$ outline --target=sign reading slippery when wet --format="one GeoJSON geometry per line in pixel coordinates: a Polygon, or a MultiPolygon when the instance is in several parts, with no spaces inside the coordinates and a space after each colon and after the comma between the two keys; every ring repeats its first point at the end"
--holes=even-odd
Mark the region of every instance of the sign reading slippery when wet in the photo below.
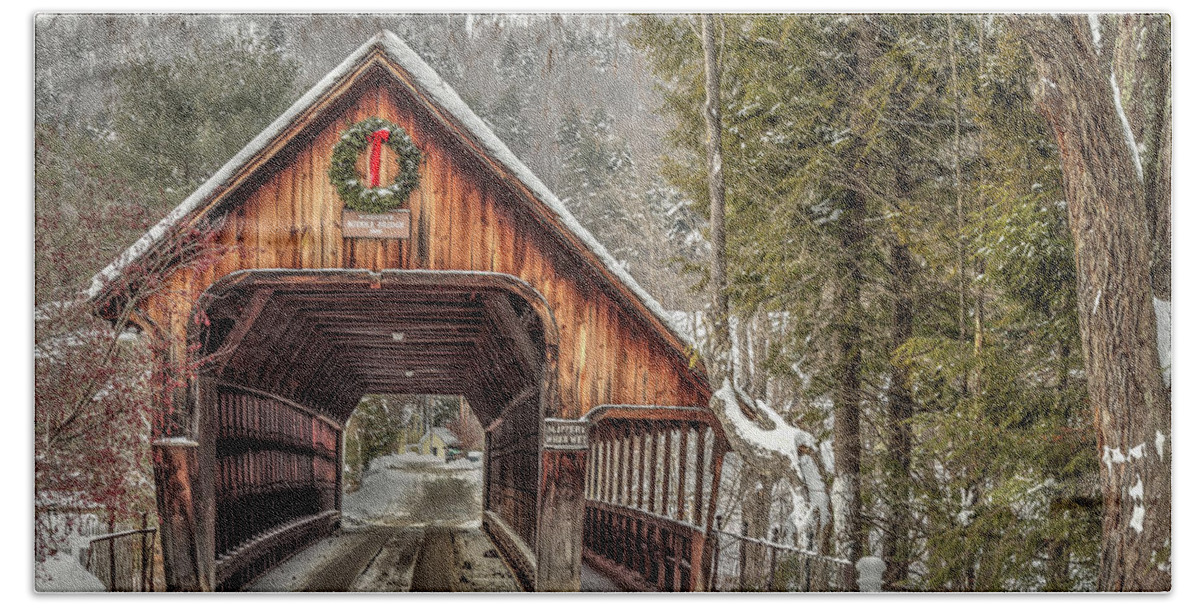
{"type": "Polygon", "coordinates": [[[399,210],[382,213],[364,213],[344,208],[342,221],[343,233],[346,238],[381,238],[406,239],[410,238],[410,222],[411,214],[410,210],[399,210]]]}
{"type": "Polygon", "coordinates": [[[587,421],[583,420],[551,419],[544,419],[544,447],[548,449],[571,450],[587,450],[587,421]]]}

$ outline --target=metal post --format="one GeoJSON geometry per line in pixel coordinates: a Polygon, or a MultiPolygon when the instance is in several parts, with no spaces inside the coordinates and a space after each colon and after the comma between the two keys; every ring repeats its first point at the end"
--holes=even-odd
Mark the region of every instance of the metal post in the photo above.
{"type": "MultiPolygon", "coordinates": [[[[109,577],[109,591],[116,591],[115,551],[114,539],[110,537],[108,543],[109,577]]],[[[109,529],[110,533],[115,532],[115,514],[110,514],[109,523],[109,529]]]]}
{"type": "MultiPolygon", "coordinates": [[[[154,561],[153,559],[155,552],[157,543],[155,533],[156,535],[157,531],[150,536],[150,560],[148,584],[148,589],[151,593],[155,591],[155,574],[153,565],[154,561]]],[[[161,524],[155,527],[157,528],[161,528],[161,524]]]]}
{"type": "Polygon", "coordinates": [[[722,516],[716,514],[715,519],[716,528],[713,532],[713,561],[711,570],[710,585],[710,591],[719,591],[720,559],[720,535],[722,516]]]}
{"type": "Polygon", "coordinates": [[[739,540],[739,591],[746,591],[745,567],[747,556],[747,550],[746,541],[748,533],[748,523],[742,520],[741,531],[741,536],[739,540]]]}
{"type": "Polygon", "coordinates": [[[777,550],[775,546],[778,542],[779,536],[779,528],[772,528],[772,544],[770,548],[770,568],[768,573],[767,590],[768,591],[774,590],[776,563],[777,550]]]}
{"type": "Polygon", "coordinates": [[[140,534],[141,542],[141,581],[140,590],[145,591],[149,588],[148,579],[149,567],[152,562],[151,558],[148,554],[148,540],[146,531],[148,528],[148,512],[142,512],[141,523],[142,533],[140,534]]]}

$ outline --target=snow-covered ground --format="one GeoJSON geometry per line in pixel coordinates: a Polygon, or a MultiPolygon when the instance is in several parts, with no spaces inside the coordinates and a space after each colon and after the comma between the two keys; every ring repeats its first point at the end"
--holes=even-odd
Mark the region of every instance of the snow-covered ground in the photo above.
{"type": "MultiPolygon", "coordinates": [[[[42,524],[51,526],[58,530],[68,530],[57,542],[57,553],[42,561],[35,560],[35,589],[40,592],[83,592],[106,591],[104,584],[82,565],[78,557],[89,545],[92,537],[102,532],[98,518],[90,512],[72,516],[39,514],[42,524]]],[[[77,497],[53,496],[57,504],[83,505],[89,507],[95,505],[79,503],[77,497]]]]}
{"type": "Polygon", "coordinates": [[[384,456],[374,459],[363,477],[360,489],[343,497],[343,524],[348,527],[359,525],[408,525],[424,523],[443,525],[470,525],[479,521],[481,516],[482,463],[462,459],[447,463],[436,457],[410,454],[384,456]]]}
{"type": "Polygon", "coordinates": [[[74,556],[63,553],[59,553],[48,558],[43,562],[35,562],[35,589],[40,592],[102,592],[106,590],[104,584],[87,570],[74,556]]]}

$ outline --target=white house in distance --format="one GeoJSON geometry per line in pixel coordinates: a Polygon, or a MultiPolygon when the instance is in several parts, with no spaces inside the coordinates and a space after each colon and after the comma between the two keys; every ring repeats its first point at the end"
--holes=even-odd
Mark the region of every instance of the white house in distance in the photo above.
{"type": "Polygon", "coordinates": [[[418,453],[422,455],[431,455],[445,459],[449,456],[448,450],[451,448],[460,449],[461,445],[460,441],[456,435],[447,428],[439,426],[434,426],[420,439],[418,446],[418,453]]]}

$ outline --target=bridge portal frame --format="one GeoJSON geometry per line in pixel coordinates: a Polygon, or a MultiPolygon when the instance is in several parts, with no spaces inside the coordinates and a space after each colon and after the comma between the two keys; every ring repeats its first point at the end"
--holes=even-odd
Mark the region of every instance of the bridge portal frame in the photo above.
{"type": "MultiPolygon", "coordinates": [[[[274,327],[281,315],[265,315],[275,298],[302,297],[304,293],[332,294],[429,293],[458,290],[480,300],[479,307],[500,318],[513,359],[540,354],[540,366],[530,374],[535,390],[505,397],[502,408],[485,403],[481,391],[464,391],[487,427],[483,524],[528,590],[578,590],[582,543],[586,450],[544,446],[542,428],[547,413],[559,412],[557,386],[558,333],[552,310],[539,292],[521,279],[500,273],[463,271],[388,270],[379,272],[341,269],[303,270],[256,269],[232,273],[210,286],[197,302],[188,324],[186,350],[200,355],[205,364],[187,385],[175,435],[154,441],[155,475],[168,587],[177,590],[227,590],[336,528],[340,517],[341,427],[359,399],[352,388],[346,405],[326,409],[294,392],[287,396],[244,384],[228,372],[256,359],[241,352],[268,344],[272,336],[289,336],[289,330],[274,327]],[[316,512],[292,518],[230,552],[218,556],[219,501],[233,471],[222,458],[223,424],[234,415],[227,402],[231,391],[279,404],[308,417],[315,443],[319,426],[337,432],[334,493],[316,512]],[[521,401],[536,405],[536,471],[518,471],[519,476],[536,480],[532,533],[521,534],[511,506],[500,499],[511,492],[497,492],[498,467],[507,466],[491,448],[517,428],[528,428],[528,419],[506,426],[506,420],[516,420],[521,401]],[[517,316],[506,303],[514,301],[525,305],[517,316]],[[535,329],[521,338],[529,325],[535,329]]],[[[276,378],[273,387],[298,384],[276,378]]],[[[490,388],[503,390],[493,377],[490,388]]],[[[480,373],[477,366],[466,373],[480,373]]]]}

